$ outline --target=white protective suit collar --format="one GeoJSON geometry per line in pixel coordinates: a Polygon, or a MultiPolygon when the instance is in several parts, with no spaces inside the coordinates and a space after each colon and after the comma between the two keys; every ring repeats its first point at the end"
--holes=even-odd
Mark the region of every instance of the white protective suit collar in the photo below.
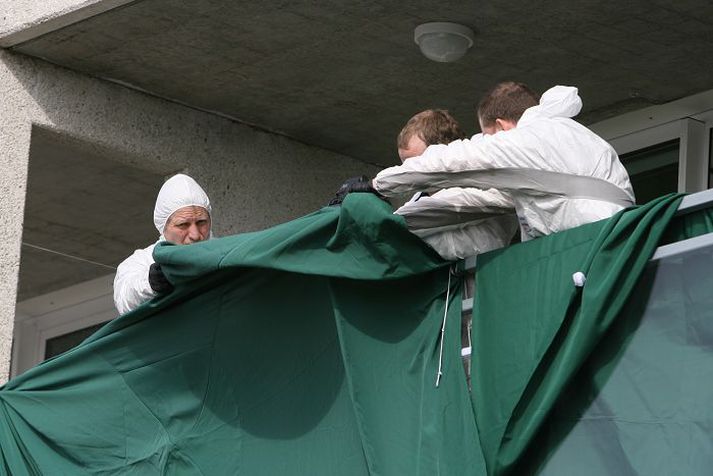
{"type": "Polygon", "coordinates": [[[529,122],[539,117],[554,118],[571,118],[576,116],[582,110],[582,101],[578,94],[578,89],[574,87],[557,85],[549,89],[541,96],[539,104],[526,110],[518,122],[518,125],[525,125],[529,122]]]}
{"type": "Polygon", "coordinates": [[[163,234],[168,218],[178,209],[188,206],[199,206],[205,208],[212,217],[210,201],[206,193],[195,180],[188,176],[183,174],[177,174],[167,180],[161,188],[158,195],[154,211],[154,223],[161,236],[160,241],[164,240],[163,234]]]}

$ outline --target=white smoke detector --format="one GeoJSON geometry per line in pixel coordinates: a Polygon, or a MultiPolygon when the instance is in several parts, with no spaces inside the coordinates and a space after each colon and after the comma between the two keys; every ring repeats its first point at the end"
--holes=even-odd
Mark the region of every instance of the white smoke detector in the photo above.
{"type": "Polygon", "coordinates": [[[414,41],[419,47],[422,53],[429,59],[439,62],[452,62],[461,58],[473,44],[474,40],[474,32],[469,28],[463,25],[449,22],[431,22],[416,26],[414,33],[414,41]]]}

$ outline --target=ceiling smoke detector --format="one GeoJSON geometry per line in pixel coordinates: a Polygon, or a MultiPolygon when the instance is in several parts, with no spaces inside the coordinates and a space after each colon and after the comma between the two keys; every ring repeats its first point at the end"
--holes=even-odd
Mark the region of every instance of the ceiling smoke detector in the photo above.
{"type": "Polygon", "coordinates": [[[469,28],[463,25],[447,22],[431,22],[416,26],[414,33],[414,41],[419,47],[424,56],[434,61],[441,62],[452,62],[461,58],[473,44],[474,40],[474,32],[469,28]]]}

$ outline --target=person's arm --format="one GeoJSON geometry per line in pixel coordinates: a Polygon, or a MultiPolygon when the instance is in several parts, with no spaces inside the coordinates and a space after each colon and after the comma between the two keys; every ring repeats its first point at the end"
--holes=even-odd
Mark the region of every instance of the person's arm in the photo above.
{"type": "Polygon", "coordinates": [[[386,196],[391,196],[429,189],[441,189],[455,186],[466,187],[478,187],[491,188],[486,184],[478,182],[477,177],[472,174],[467,175],[457,173],[467,171],[489,170],[516,166],[520,153],[516,143],[517,137],[513,135],[514,130],[485,137],[479,140],[459,140],[446,145],[433,145],[428,147],[423,155],[406,160],[402,165],[383,169],[372,181],[374,188],[380,193],[386,196]]]}
{"type": "Polygon", "coordinates": [[[394,212],[404,217],[410,230],[414,230],[440,227],[475,221],[503,215],[515,215],[513,200],[506,194],[493,189],[487,190],[455,187],[441,190],[429,197],[425,197],[413,202],[407,203],[394,212]]]}
{"type": "Polygon", "coordinates": [[[155,296],[155,293],[152,289],[149,283],[149,270],[153,260],[151,253],[152,246],[150,250],[138,250],[119,265],[114,282],[114,300],[116,308],[120,314],[124,314],[135,309],[155,296]]]}
{"type": "Polygon", "coordinates": [[[337,191],[332,199],[328,202],[328,206],[336,206],[341,205],[348,194],[353,193],[370,193],[374,194],[380,198],[385,199],[371,186],[371,181],[367,176],[361,175],[363,176],[352,177],[346,180],[337,191]]]}

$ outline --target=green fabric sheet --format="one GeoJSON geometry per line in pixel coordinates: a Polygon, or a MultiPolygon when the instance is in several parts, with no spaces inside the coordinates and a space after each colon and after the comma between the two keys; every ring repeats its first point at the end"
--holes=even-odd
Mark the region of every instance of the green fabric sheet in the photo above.
{"type": "Polygon", "coordinates": [[[368,194],[353,194],[342,204],[264,231],[185,246],[161,245],[154,254],[176,286],[175,292],[112,321],[78,347],[19,376],[0,389],[0,471],[10,474],[394,475],[605,474],[695,474],[711,465],[713,420],[707,407],[713,387],[705,377],[713,372],[713,338],[707,258],[691,258],[663,287],[647,262],[658,243],[709,231],[710,213],[670,223],[681,196],[668,196],[602,221],[479,256],[473,326],[472,394],[468,392],[460,356],[461,276],[409,231],[387,204],[368,194]],[[440,333],[446,315],[440,386],[435,385],[440,362],[440,333]],[[588,277],[584,288],[575,287],[571,275],[579,270],[588,277]],[[696,263],[701,278],[693,283],[685,277],[696,263]]]}
{"type": "Polygon", "coordinates": [[[0,392],[0,469],[11,475],[149,474],[262,475],[391,475],[484,474],[459,353],[460,281],[449,278],[449,266],[408,230],[387,204],[368,194],[350,196],[341,207],[331,207],[265,231],[213,240],[188,247],[166,245],[158,247],[154,256],[177,287],[174,293],[112,321],[80,346],[11,380],[0,392]],[[435,387],[439,356],[439,335],[448,294],[450,301],[441,384],[435,387]]]}
{"type": "Polygon", "coordinates": [[[548,476],[572,474],[572,467],[582,476],[613,474],[665,475],[709,475],[713,459],[713,354],[713,245],[666,258],[648,265],[619,317],[560,397],[553,412],[537,438],[537,450],[527,458],[532,468],[541,467],[541,473],[548,476]]]}
{"type": "MultiPolygon", "coordinates": [[[[638,379],[608,379],[621,361],[625,367],[638,354],[635,346],[628,355],[627,340],[639,340],[638,333],[651,333],[638,325],[650,305],[651,285],[649,258],[664,236],[682,238],[711,231],[709,212],[677,220],[667,229],[682,197],[671,195],[619,214],[613,218],[481,256],[478,261],[472,335],[473,343],[472,383],[474,409],[488,474],[534,474],[543,469],[544,474],[699,474],[700,460],[682,468],[670,463],[651,473],[651,460],[681,461],[673,455],[691,453],[685,449],[695,432],[680,432],[681,440],[670,439],[663,445],[667,429],[654,423],[665,420],[678,404],[669,391],[649,420],[642,419],[639,406],[650,405],[645,395],[660,394],[672,380],[648,380],[645,385],[638,379]],[[613,442],[631,440],[629,444],[612,445],[618,451],[598,451],[592,447],[608,437],[613,442]],[[584,287],[575,287],[572,275],[580,271],[588,278],[584,287]],[[614,406],[603,414],[590,407],[605,401],[614,406]],[[579,434],[578,444],[570,440],[560,449],[562,443],[574,428],[579,434]],[[610,393],[640,396],[623,400],[607,398],[610,393]],[[580,423],[598,418],[599,427],[580,423]],[[608,432],[600,430],[605,420],[611,424],[608,432]],[[645,428],[650,438],[636,438],[645,428]],[[614,425],[620,421],[630,421],[630,425],[614,425]],[[627,456],[614,461],[618,452],[627,456]],[[607,392],[597,401],[603,389],[607,392]]],[[[682,334],[660,334],[656,340],[646,340],[649,358],[659,351],[672,351],[666,358],[679,363],[691,357],[686,345],[679,346],[690,317],[680,309],[667,317],[677,325],[682,334]]],[[[693,415],[688,413],[668,422],[672,425],[707,427],[709,440],[713,426],[712,411],[693,415]]],[[[713,353],[709,350],[698,354],[701,376],[713,374],[713,353]]],[[[713,391],[713,384],[706,383],[688,398],[699,405],[713,391]]],[[[708,268],[698,289],[713,289],[713,275],[708,268]]],[[[660,360],[637,360],[638,367],[651,369],[661,365],[660,360]]],[[[697,316],[701,322],[713,324],[711,312],[697,316]]],[[[668,294],[679,295],[688,290],[680,286],[668,294]]]]}

